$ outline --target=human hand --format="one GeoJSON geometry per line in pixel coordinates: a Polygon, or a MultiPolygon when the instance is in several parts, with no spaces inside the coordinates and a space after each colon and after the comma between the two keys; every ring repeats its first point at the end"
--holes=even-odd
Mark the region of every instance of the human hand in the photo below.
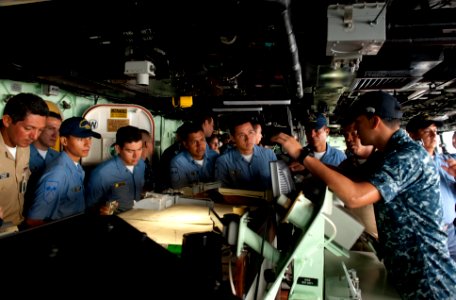
{"type": "Polygon", "coordinates": [[[301,172],[305,170],[306,169],[304,165],[296,161],[294,161],[290,163],[289,166],[290,171],[295,172],[301,172]]]}
{"type": "Polygon", "coordinates": [[[118,201],[107,201],[106,204],[100,207],[100,215],[112,215],[117,209],[119,205],[118,201]]]}
{"type": "Polygon", "coordinates": [[[449,174],[454,177],[456,177],[456,160],[452,158],[448,158],[450,159],[446,160],[447,165],[446,166],[442,165],[441,167],[449,174]]]}
{"type": "Polygon", "coordinates": [[[288,155],[294,159],[296,159],[299,157],[302,147],[302,145],[292,136],[288,135],[284,133],[279,133],[279,134],[272,137],[270,141],[281,144],[283,149],[288,155]]]}

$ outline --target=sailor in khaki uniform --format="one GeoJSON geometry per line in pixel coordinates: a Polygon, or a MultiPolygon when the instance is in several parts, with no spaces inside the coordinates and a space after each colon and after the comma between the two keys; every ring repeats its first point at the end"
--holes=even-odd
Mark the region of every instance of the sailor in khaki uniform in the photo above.
{"type": "Polygon", "coordinates": [[[30,174],[29,167],[29,148],[17,147],[16,154],[16,160],[8,150],[3,138],[0,134],[0,164],[1,168],[0,175],[0,205],[4,211],[4,222],[11,222],[15,225],[20,224],[23,219],[22,215],[22,211],[24,200],[25,187],[30,174]]]}
{"type": "Polygon", "coordinates": [[[27,181],[30,175],[29,164],[29,158],[30,154],[29,145],[36,140],[45,126],[48,108],[45,102],[39,97],[33,94],[25,93],[14,95],[5,106],[0,127],[0,205],[3,211],[3,218],[5,222],[11,222],[15,225],[19,225],[23,220],[23,212],[24,194],[26,190],[27,181]]]}

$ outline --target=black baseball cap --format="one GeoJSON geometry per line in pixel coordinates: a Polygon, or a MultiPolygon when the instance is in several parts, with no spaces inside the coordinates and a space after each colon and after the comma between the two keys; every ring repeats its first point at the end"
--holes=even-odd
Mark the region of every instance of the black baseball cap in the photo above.
{"type": "Polygon", "coordinates": [[[388,93],[381,91],[371,91],[373,92],[368,92],[360,96],[357,101],[354,102],[351,109],[354,119],[360,115],[367,114],[377,115],[383,119],[398,119],[402,118],[403,113],[401,110],[401,106],[399,102],[395,97],[388,93]]]}
{"type": "Polygon", "coordinates": [[[420,129],[426,128],[433,124],[437,127],[441,127],[443,125],[443,121],[437,120],[428,114],[424,113],[422,114],[417,115],[410,119],[406,126],[406,131],[412,133],[416,132],[420,129]]]}

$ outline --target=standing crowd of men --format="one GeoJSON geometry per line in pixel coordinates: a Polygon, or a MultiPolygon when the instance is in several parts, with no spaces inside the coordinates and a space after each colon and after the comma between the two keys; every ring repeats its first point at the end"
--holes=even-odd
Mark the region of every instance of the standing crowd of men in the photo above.
{"type": "Polygon", "coordinates": [[[170,188],[177,189],[201,182],[221,181],[223,186],[261,190],[270,188],[269,161],[277,159],[273,151],[258,145],[261,139],[261,126],[252,122],[249,118],[236,118],[231,129],[231,139],[233,143],[221,154],[209,147],[209,141],[214,132],[214,120],[210,114],[198,116],[191,122],[184,123],[176,132],[176,143],[164,151],[160,163],[159,176],[155,177],[152,167],[153,140],[148,131],[132,126],[125,126],[117,129],[114,147],[116,155],[94,167],[86,177],[86,170],[81,165],[81,159],[88,156],[92,146],[92,138],[100,139],[102,135],[93,131],[89,122],[82,117],[71,117],[63,120],[58,113],[50,112],[44,100],[34,94],[22,93],[9,99],[3,113],[1,128],[2,135],[1,146],[4,153],[2,167],[1,188],[0,192],[5,195],[0,203],[0,212],[4,220],[23,229],[39,225],[88,211],[104,214],[118,213],[131,209],[136,201],[140,200],[146,191],[162,191],[170,188]],[[62,151],[53,149],[57,144],[62,151]]]}
{"type": "MultiPolygon", "coordinates": [[[[402,115],[400,104],[395,97],[383,92],[368,92],[358,99],[342,122],[342,129],[347,147],[346,153],[331,146],[327,141],[330,131],[324,114],[317,114],[305,121],[305,132],[308,144],[303,147],[295,137],[282,133],[275,135],[271,141],[280,144],[291,160],[289,166],[302,189],[311,189],[323,183],[335,194],[341,203],[362,221],[367,232],[379,240],[379,252],[388,272],[388,276],[403,299],[454,299],[456,292],[456,239],[454,230],[456,189],[456,158],[437,151],[437,129],[443,124],[423,114],[411,119],[404,130],[400,128],[402,115]]],[[[153,141],[147,131],[133,126],[122,127],[117,130],[115,146],[116,155],[95,167],[86,180],[80,161],[89,154],[93,138],[101,139],[101,135],[93,131],[88,121],[81,117],[72,117],[62,121],[59,115],[50,113],[46,103],[37,95],[22,93],[10,98],[5,107],[0,128],[0,218],[22,228],[38,225],[87,211],[105,214],[112,213],[113,203],[116,213],[132,209],[135,200],[140,200],[145,188],[158,190],[177,189],[201,182],[219,181],[222,187],[262,191],[272,188],[269,162],[279,159],[272,150],[261,145],[261,125],[244,116],[232,118],[229,129],[231,143],[220,147],[218,139],[214,142],[214,119],[210,115],[198,116],[193,122],[185,123],[176,131],[176,143],[163,152],[158,174],[152,175],[151,152],[153,141]],[[58,136],[62,152],[53,151],[58,136]]]]}
{"type": "Polygon", "coordinates": [[[22,93],[10,98],[5,106],[2,118],[0,142],[1,159],[0,202],[1,219],[22,229],[39,225],[88,211],[104,214],[111,213],[106,210],[115,203],[115,212],[121,212],[132,208],[135,200],[140,200],[144,191],[146,180],[146,164],[149,164],[152,143],[150,134],[146,130],[131,126],[125,126],[117,129],[115,147],[116,155],[100,164],[90,172],[90,177],[86,178],[86,172],[80,164],[81,159],[88,156],[92,145],[92,138],[100,139],[102,135],[93,131],[89,122],[81,117],[71,117],[63,120],[59,114],[50,111],[44,100],[34,94],[22,93]],[[56,144],[62,148],[61,152],[53,149],[56,144]]]}
{"type": "MultiPolygon", "coordinates": [[[[396,98],[386,92],[369,92],[360,96],[350,109],[349,122],[354,124],[353,132],[363,145],[372,145],[375,150],[375,155],[369,155],[365,163],[369,163],[370,167],[358,176],[353,177],[331,167],[312,156],[312,150],[307,147],[302,147],[294,137],[282,133],[274,137],[273,141],[280,143],[290,156],[305,167],[311,174],[321,179],[348,208],[358,208],[373,204],[374,206],[381,255],[388,274],[388,278],[394,285],[402,299],[453,299],[456,294],[456,264],[450,255],[441,195],[439,173],[433,159],[425,149],[408,135],[406,131],[400,128],[402,115],[401,107],[396,98]]],[[[455,169],[454,159],[447,159],[447,168],[455,169]]],[[[450,210],[455,210],[453,194],[453,205],[450,210]]]]}

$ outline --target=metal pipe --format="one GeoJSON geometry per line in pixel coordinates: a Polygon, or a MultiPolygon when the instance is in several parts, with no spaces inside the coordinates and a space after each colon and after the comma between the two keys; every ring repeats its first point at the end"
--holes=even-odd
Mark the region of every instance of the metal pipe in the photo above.
{"type": "Polygon", "coordinates": [[[407,38],[389,39],[385,42],[390,43],[398,44],[401,43],[432,43],[448,45],[456,45],[456,37],[433,37],[431,38],[407,38]]]}

